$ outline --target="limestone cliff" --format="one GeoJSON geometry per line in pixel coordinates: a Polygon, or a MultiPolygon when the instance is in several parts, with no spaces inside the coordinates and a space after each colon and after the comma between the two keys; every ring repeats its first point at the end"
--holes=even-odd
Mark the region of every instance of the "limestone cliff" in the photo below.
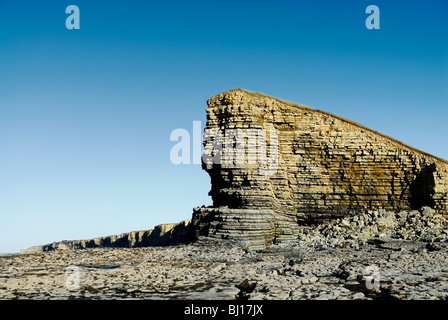
{"type": "Polygon", "coordinates": [[[210,174],[213,207],[194,209],[191,232],[193,238],[203,235],[213,237],[247,240],[255,247],[263,247],[275,241],[295,238],[300,224],[322,221],[351,215],[373,209],[384,209],[394,211],[417,209],[423,206],[432,207],[436,212],[446,215],[448,204],[448,161],[426,153],[348,119],[320,110],[242,89],[233,89],[208,99],[207,122],[204,134],[203,168],[210,174]]]}
{"type": "Polygon", "coordinates": [[[35,246],[21,250],[21,254],[46,251],[76,249],[96,248],[107,247],[118,247],[127,248],[140,247],[159,246],[176,245],[183,242],[191,220],[185,220],[179,223],[163,224],[157,226],[153,229],[141,231],[136,231],[115,235],[107,236],[86,240],[67,240],[39,246],[35,246]]]}

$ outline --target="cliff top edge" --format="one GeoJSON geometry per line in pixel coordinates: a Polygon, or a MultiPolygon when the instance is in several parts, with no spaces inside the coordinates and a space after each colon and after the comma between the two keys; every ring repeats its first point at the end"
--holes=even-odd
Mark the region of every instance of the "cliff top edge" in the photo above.
{"type": "Polygon", "coordinates": [[[378,135],[382,137],[392,141],[404,147],[412,150],[421,154],[432,158],[445,164],[448,164],[448,160],[441,158],[431,154],[409,145],[399,140],[394,138],[349,119],[332,113],[301,104],[278,98],[266,94],[239,88],[235,88],[220,93],[210,98],[207,102],[214,99],[218,98],[219,96],[229,94],[235,92],[240,92],[245,94],[249,99],[258,98],[270,99],[275,100],[283,104],[300,109],[324,114],[338,119],[347,123],[351,124],[360,128],[378,135]]]}

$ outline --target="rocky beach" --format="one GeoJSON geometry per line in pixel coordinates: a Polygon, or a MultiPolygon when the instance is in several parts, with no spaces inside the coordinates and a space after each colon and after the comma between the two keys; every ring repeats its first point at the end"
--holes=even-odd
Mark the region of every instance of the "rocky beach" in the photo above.
{"type": "Polygon", "coordinates": [[[131,248],[107,248],[65,249],[0,257],[0,299],[125,299],[266,300],[366,300],[389,299],[407,300],[426,299],[446,300],[448,296],[448,236],[446,219],[426,207],[420,210],[404,211],[396,214],[383,210],[357,215],[351,218],[302,228],[300,236],[297,240],[272,245],[264,249],[254,250],[240,241],[202,238],[193,243],[170,246],[131,248]]]}

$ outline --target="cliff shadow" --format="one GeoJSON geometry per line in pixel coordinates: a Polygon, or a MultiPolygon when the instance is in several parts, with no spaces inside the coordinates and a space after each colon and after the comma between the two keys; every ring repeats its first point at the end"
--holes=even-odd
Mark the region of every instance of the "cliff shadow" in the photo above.
{"type": "Polygon", "coordinates": [[[410,197],[409,201],[412,209],[418,209],[424,206],[434,208],[435,202],[433,197],[435,193],[435,185],[434,172],[436,172],[436,166],[434,162],[433,164],[423,167],[421,171],[417,175],[415,179],[411,182],[410,187],[410,197]]]}

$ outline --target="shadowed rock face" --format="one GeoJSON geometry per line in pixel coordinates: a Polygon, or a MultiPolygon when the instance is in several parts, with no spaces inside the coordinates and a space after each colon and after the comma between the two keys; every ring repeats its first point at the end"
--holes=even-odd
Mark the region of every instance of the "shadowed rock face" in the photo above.
{"type": "Polygon", "coordinates": [[[230,238],[249,241],[253,247],[263,247],[273,242],[294,238],[297,234],[299,225],[349,216],[369,210],[380,209],[395,211],[414,209],[426,206],[446,215],[448,204],[448,161],[436,157],[345,118],[306,106],[240,89],[233,89],[208,99],[207,122],[204,134],[204,145],[203,168],[211,177],[213,208],[194,208],[191,231],[193,237],[204,235],[213,237],[230,238]]]}

